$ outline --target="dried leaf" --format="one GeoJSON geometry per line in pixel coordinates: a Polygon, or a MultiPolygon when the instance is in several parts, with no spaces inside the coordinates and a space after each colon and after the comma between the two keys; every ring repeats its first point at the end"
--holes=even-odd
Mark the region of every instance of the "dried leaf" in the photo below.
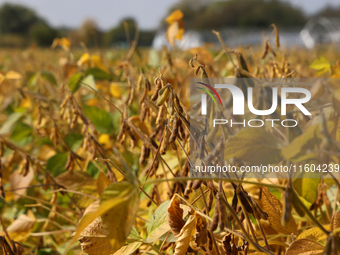
{"type": "Polygon", "coordinates": [[[319,255],[323,254],[324,248],[324,246],[317,242],[313,240],[309,239],[299,239],[297,240],[291,244],[287,251],[285,255],[319,255]]]}
{"type": "Polygon", "coordinates": [[[167,210],[167,216],[168,222],[170,226],[172,232],[175,236],[178,235],[185,224],[185,221],[182,219],[183,215],[183,210],[180,206],[178,199],[174,196],[170,202],[170,203],[167,210]]]}
{"type": "Polygon", "coordinates": [[[15,80],[22,79],[22,75],[19,73],[15,71],[11,70],[7,72],[5,76],[5,78],[11,80],[15,80]]]}
{"type": "Polygon", "coordinates": [[[57,177],[56,176],[56,181],[61,185],[65,187],[70,190],[76,190],[85,186],[85,185],[89,185],[94,184],[95,180],[93,179],[91,175],[86,172],[80,171],[67,171],[57,177]]]}
{"type": "Polygon", "coordinates": [[[268,188],[263,187],[265,188],[262,188],[262,197],[261,199],[263,206],[264,211],[268,214],[268,220],[271,226],[277,231],[281,233],[289,235],[292,233],[296,234],[297,232],[297,226],[293,216],[289,217],[290,219],[286,226],[281,225],[282,211],[283,211],[282,207],[283,207],[281,202],[273,195],[269,192],[268,188]]]}
{"type": "Polygon", "coordinates": [[[107,237],[107,232],[104,228],[102,222],[101,217],[97,217],[93,222],[88,225],[80,235],[80,238],[77,240],[80,242],[82,250],[90,255],[112,254],[115,250],[112,249],[110,245],[109,239],[107,237]]]}
{"type": "Polygon", "coordinates": [[[175,250],[174,255],[182,255],[186,254],[190,242],[194,235],[195,231],[195,227],[197,218],[196,217],[196,212],[194,215],[190,215],[188,219],[183,227],[177,235],[175,235],[176,241],[176,246],[175,250]]]}
{"type": "Polygon", "coordinates": [[[29,211],[28,215],[23,214],[19,215],[19,217],[11,223],[11,225],[7,227],[7,230],[11,238],[12,239],[16,241],[22,241],[28,237],[31,232],[36,221],[35,217],[31,211],[29,211]]]}
{"type": "Polygon", "coordinates": [[[19,189],[15,191],[16,194],[13,195],[13,199],[16,200],[18,200],[21,196],[19,195],[24,195],[27,193],[27,189],[20,189],[21,188],[28,187],[33,179],[34,175],[34,172],[32,168],[30,166],[28,174],[25,176],[24,176],[18,172],[20,171],[17,170],[10,175],[10,184],[12,189],[19,189]]]}
{"type": "Polygon", "coordinates": [[[107,186],[111,184],[111,182],[108,178],[103,172],[99,172],[99,174],[97,178],[97,190],[99,195],[101,196],[104,191],[107,187],[107,186]]]}
{"type": "Polygon", "coordinates": [[[333,216],[331,220],[330,229],[332,231],[336,229],[340,228],[340,210],[336,212],[333,216]]]}

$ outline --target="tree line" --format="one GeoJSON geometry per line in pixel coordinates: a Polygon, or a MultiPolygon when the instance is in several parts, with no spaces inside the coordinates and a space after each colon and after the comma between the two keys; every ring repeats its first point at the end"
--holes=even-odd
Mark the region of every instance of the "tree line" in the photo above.
{"type": "MultiPolygon", "coordinates": [[[[183,21],[186,30],[202,30],[219,29],[227,27],[234,27],[241,28],[252,27],[265,28],[274,23],[280,28],[296,26],[303,26],[307,22],[309,18],[317,16],[334,17],[340,17],[340,8],[327,7],[312,16],[308,16],[300,9],[287,2],[276,0],[228,0],[224,1],[208,0],[183,0],[171,7],[167,13],[170,13],[176,9],[180,9],[184,14],[183,21]]],[[[49,46],[55,37],[68,37],[76,43],[83,42],[89,47],[100,47],[123,46],[127,45],[128,38],[133,39],[136,31],[136,21],[132,18],[127,18],[123,20],[116,26],[106,31],[100,29],[94,20],[85,20],[81,27],[76,29],[64,28],[55,28],[50,25],[33,10],[21,5],[6,3],[0,7],[0,46],[25,46],[34,43],[40,46],[49,46]]],[[[139,36],[139,46],[150,46],[157,30],[147,31],[141,30],[139,36]]],[[[167,27],[163,20],[158,27],[161,29],[167,27]]]]}

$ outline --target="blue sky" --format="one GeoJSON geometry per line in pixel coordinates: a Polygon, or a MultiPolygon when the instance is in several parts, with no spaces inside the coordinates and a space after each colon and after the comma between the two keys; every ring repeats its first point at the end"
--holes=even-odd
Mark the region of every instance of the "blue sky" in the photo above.
{"type": "MultiPolygon", "coordinates": [[[[166,15],[168,8],[179,0],[96,0],[34,0],[0,0],[0,4],[7,2],[23,4],[32,8],[41,16],[45,18],[52,26],[60,26],[64,25],[75,28],[80,26],[85,19],[92,18],[96,20],[100,28],[105,29],[111,28],[117,25],[119,21],[128,16],[134,17],[137,21],[142,29],[152,29],[157,28],[161,19],[166,15]]],[[[290,2],[297,6],[301,7],[306,13],[310,14],[316,12],[328,4],[331,5],[340,5],[340,0],[284,0],[290,2]]]]}

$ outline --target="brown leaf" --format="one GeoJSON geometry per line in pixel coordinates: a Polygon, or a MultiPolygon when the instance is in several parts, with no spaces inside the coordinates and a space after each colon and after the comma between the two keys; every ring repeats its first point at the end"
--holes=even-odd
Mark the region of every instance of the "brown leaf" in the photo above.
{"type": "Polygon", "coordinates": [[[98,217],[83,230],[78,239],[81,245],[82,250],[90,255],[112,254],[112,253],[116,251],[111,248],[109,239],[107,237],[107,233],[103,226],[102,222],[101,217],[98,217]]]}
{"type": "Polygon", "coordinates": [[[207,243],[207,234],[208,236],[207,228],[207,224],[206,219],[202,216],[197,214],[196,216],[197,220],[196,227],[196,238],[195,242],[197,245],[198,246],[202,246],[207,243]]]}
{"type": "Polygon", "coordinates": [[[80,171],[68,171],[56,177],[56,181],[61,185],[65,187],[70,190],[76,190],[86,185],[89,185],[95,182],[91,175],[86,172],[80,171]]]}
{"type": "Polygon", "coordinates": [[[287,251],[285,255],[316,255],[323,254],[324,248],[324,246],[313,240],[309,239],[299,239],[297,240],[291,244],[287,251]]]}
{"type": "Polygon", "coordinates": [[[168,205],[167,216],[168,220],[171,230],[174,235],[178,235],[185,224],[185,221],[182,219],[183,215],[183,210],[180,206],[178,199],[174,196],[170,202],[169,207],[168,205]]]}
{"type": "Polygon", "coordinates": [[[297,226],[295,221],[293,217],[291,216],[289,221],[285,227],[281,223],[282,213],[283,209],[282,208],[282,203],[273,195],[269,192],[268,188],[263,187],[265,188],[262,188],[262,196],[261,200],[263,204],[264,210],[268,215],[268,220],[271,226],[277,231],[281,233],[289,235],[292,233],[296,234],[297,232],[297,226]]]}

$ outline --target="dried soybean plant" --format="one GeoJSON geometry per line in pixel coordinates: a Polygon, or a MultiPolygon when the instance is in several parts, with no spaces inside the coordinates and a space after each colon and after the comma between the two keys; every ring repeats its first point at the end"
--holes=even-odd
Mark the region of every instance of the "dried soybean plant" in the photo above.
{"type": "MultiPolygon", "coordinates": [[[[39,70],[47,60],[40,52],[31,52],[33,74],[17,62],[18,70],[1,74],[5,77],[0,86],[1,93],[0,104],[4,112],[0,117],[5,120],[0,132],[0,192],[5,202],[1,204],[1,222],[3,230],[1,245],[5,254],[21,254],[53,251],[63,254],[84,252],[88,254],[183,254],[187,253],[218,254],[269,254],[336,253],[339,248],[339,207],[338,203],[339,183],[338,179],[247,179],[248,175],[222,174],[210,178],[205,174],[198,175],[193,171],[195,165],[223,164],[226,151],[236,143],[247,143],[252,154],[259,148],[251,138],[243,139],[244,131],[226,126],[207,130],[208,121],[196,117],[200,115],[201,102],[190,106],[190,77],[207,83],[214,77],[253,78],[237,84],[244,92],[262,78],[313,77],[313,73],[303,62],[312,62],[311,56],[305,52],[292,52],[280,46],[278,28],[273,24],[274,30],[268,39],[264,39],[264,50],[240,47],[233,49],[227,48],[219,33],[214,31],[222,47],[221,53],[201,47],[185,51],[163,49],[159,54],[160,63],[146,64],[148,51],[137,48],[138,29],[128,54],[120,59],[103,59],[104,54],[88,50],[75,62],[74,57],[82,54],[70,49],[70,42],[65,38],[59,39],[55,45],[63,46],[64,55],[58,60],[55,52],[48,53],[61,65],[51,65],[50,70],[39,70]],[[271,37],[275,34],[275,49],[270,43],[271,37]]],[[[338,159],[339,138],[338,130],[333,128],[339,123],[336,95],[332,104],[316,107],[315,116],[308,119],[292,111],[291,118],[301,119],[299,127],[288,133],[277,127],[259,133],[266,137],[275,137],[281,144],[279,163],[285,165],[296,158],[288,158],[286,151],[295,152],[294,138],[299,137],[306,144],[313,143],[313,150],[321,151],[312,160],[331,165],[338,159]]],[[[257,109],[267,109],[271,96],[269,86],[258,88],[257,109]]],[[[312,93],[320,98],[336,88],[326,84],[316,84],[312,93]]],[[[227,163],[240,167],[250,165],[251,159],[231,157],[227,163]]],[[[181,14],[177,11],[168,21],[169,25],[181,27],[181,14]]],[[[212,106],[210,117],[226,118],[228,113],[212,106]]],[[[333,76],[338,74],[337,64],[329,64],[333,76]]],[[[335,63],[333,52],[328,52],[329,62],[335,63]]],[[[13,52],[13,62],[26,56],[17,57],[13,52]]],[[[224,106],[229,109],[232,105],[229,99],[224,106]]],[[[208,97],[208,105],[212,105],[212,99],[208,97]]],[[[307,148],[303,147],[301,153],[307,153],[307,148]]]]}

